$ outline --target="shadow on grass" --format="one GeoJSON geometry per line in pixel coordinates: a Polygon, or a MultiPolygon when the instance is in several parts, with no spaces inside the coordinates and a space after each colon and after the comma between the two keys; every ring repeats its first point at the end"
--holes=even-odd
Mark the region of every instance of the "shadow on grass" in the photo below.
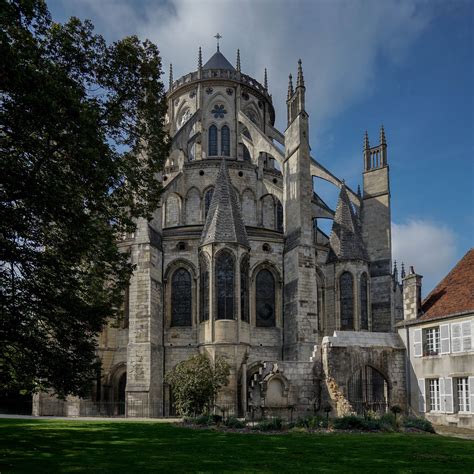
{"type": "Polygon", "coordinates": [[[281,435],[226,433],[209,430],[194,430],[161,423],[107,422],[55,420],[4,420],[0,421],[0,472],[50,473],[55,472],[172,472],[310,472],[441,472],[474,472],[474,442],[425,434],[376,433],[354,434],[339,433],[318,435],[296,434],[281,435]]]}

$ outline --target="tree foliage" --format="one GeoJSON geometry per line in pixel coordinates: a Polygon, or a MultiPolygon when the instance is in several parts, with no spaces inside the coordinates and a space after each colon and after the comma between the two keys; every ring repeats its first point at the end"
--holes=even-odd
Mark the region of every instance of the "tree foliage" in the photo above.
{"type": "Polygon", "coordinates": [[[177,413],[182,416],[197,415],[207,412],[212,405],[220,389],[228,383],[228,377],[230,373],[230,368],[224,357],[217,356],[213,364],[206,355],[200,354],[191,357],[177,364],[166,376],[166,381],[171,387],[177,413]]]}
{"type": "Polygon", "coordinates": [[[96,337],[109,317],[115,315],[132,270],[127,255],[118,251],[117,242],[124,233],[133,231],[138,217],[150,218],[159,201],[160,189],[156,176],[168,153],[169,141],[164,128],[166,105],[159,51],[154,44],[131,37],[109,44],[93,30],[91,22],[72,18],[65,24],[54,23],[43,0],[0,0],[0,388],[51,388],[62,396],[69,394],[83,395],[97,368],[95,364],[96,337]]]}

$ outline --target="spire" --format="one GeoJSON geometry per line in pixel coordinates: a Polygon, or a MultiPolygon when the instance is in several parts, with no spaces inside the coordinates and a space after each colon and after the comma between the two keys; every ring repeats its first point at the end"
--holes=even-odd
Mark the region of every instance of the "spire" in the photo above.
{"type": "Polygon", "coordinates": [[[199,47],[198,58],[198,70],[201,70],[202,68],[202,51],[201,47],[199,47]]]}
{"type": "Polygon", "coordinates": [[[226,160],[222,159],[221,166],[216,179],[214,190],[208,213],[201,237],[201,244],[204,245],[217,242],[228,243],[237,243],[245,247],[249,247],[248,239],[244,223],[241,214],[235,190],[232,184],[226,164],[226,160]]]}
{"type": "Polygon", "coordinates": [[[370,147],[369,142],[369,138],[367,130],[365,131],[364,140],[364,150],[368,150],[370,147]]]}
{"type": "Polygon", "coordinates": [[[289,73],[289,78],[288,91],[287,100],[288,100],[293,96],[294,92],[292,79],[292,75],[290,74],[289,73]]]}
{"type": "Polygon", "coordinates": [[[339,260],[368,260],[367,252],[362,239],[361,231],[357,216],[350,201],[344,181],[342,184],[331,233],[329,240],[332,252],[332,258],[339,260]]]}
{"type": "Polygon", "coordinates": [[[401,278],[404,279],[406,275],[405,270],[404,264],[402,261],[401,270],[401,278]]]}
{"type": "Polygon", "coordinates": [[[380,134],[380,144],[382,145],[386,145],[386,139],[385,134],[384,127],[385,126],[381,125],[380,134]]]}
{"type": "Polygon", "coordinates": [[[302,62],[300,58],[298,61],[298,67],[297,84],[297,88],[300,87],[305,87],[304,83],[304,79],[302,67],[302,62]]]}
{"type": "Polygon", "coordinates": [[[358,183],[357,189],[357,193],[358,197],[361,197],[361,189],[359,184],[358,183]]]}
{"type": "Polygon", "coordinates": [[[264,86],[265,90],[269,91],[268,90],[268,81],[267,72],[267,68],[265,68],[264,71],[264,86]]]}
{"type": "Polygon", "coordinates": [[[237,56],[236,65],[236,69],[239,73],[241,70],[241,64],[240,53],[240,49],[237,49],[237,56]]]}
{"type": "Polygon", "coordinates": [[[169,75],[169,89],[171,90],[173,82],[173,67],[171,63],[170,62],[169,75]]]}

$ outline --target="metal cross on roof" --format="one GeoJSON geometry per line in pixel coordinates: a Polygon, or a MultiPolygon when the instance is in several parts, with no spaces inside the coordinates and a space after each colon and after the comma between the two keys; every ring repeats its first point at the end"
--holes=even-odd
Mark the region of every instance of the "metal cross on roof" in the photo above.
{"type": "Polygon", "coordinates": [[[217,39],[217,51],[219,51],[219,41],[222,37],[223,36],[219,34],[221,33],[218,33],[213,37],[217,39]]]}

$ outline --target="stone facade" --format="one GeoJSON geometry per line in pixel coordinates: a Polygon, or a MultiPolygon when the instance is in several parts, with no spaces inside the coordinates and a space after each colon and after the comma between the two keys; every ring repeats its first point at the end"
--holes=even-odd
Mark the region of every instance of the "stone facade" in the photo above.
{"type": "Polygon", "coordinates": [[[137,416],[136,405],[151,407],[148,416],[173,415],[172,392],[165,382],[165,374],[179,362],[197,353],[226,356],[231,367],[230,381],[216,402],[246,416],[250,411],[316,413],[329,404],[335,414],[350,410],[385,409],[392,404],[404,405],[403,349],[394,332],[401,291],[391,272],[390,189],[386,137],[382,129],[379,145],[370,149],[367,136],[363,154],[363,193],[354,192],[310,155],[309,116],[305,108],[305,87],[302,65],[299,61],[295,89],[290,76],[287,100],[288,122],[284,135],[274,127],[275,113],[266,81],[263,85],[240,70],[240,59],[234,68],[218,50],[203,67],[200,55],[197,70],[169,83],[167,126],[173,145],[160,179],[163,189],[161,204],[150,222],[139,221],[136,234],[126,236],[120,245],[136,267],[126,295],[123,321],[107,326],[99,340],[99,354],[103,369],[91,402],[124,403],[127,416],[137,416]],[[329,209],[313,187],[313,176],[327,180],[341,190],[337,210],[329,209]],[[333,232],[328,238],[316,224],[319,218],[334,219],[333,232]],[[361,373],[360,390],[349,394],[348,385],[354,373],[361,373]]]}

